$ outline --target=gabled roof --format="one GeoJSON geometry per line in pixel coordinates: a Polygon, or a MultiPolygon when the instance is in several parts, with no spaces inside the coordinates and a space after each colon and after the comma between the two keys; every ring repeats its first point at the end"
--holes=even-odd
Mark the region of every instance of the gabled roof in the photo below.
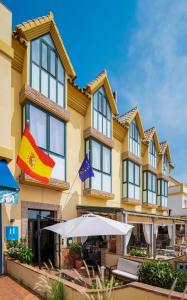
{"type": "Polygon", "coordinates": [[[162,141],[164,142],[160,142],[160,154],[163,155],[164,155],[166,152],[167,156],[169,163],[171,163],[171,156],[168,142],[166,141],[162,141]]]}
{"type": "Polygon", "coordinates": [[[86,85],[85,90],[91,94],[92,94],[102,86],[104,87],[105,91],[109,101],[112,111],[114,115],[119,115],[117,105],[108,79],[106,70],[103,70],[96,78],[86,85]]]}
{"type": "Polygon", "coordinates": [[[157,133],[155,127],[153,127],[145,131],[144,132],[145,137],[143,141],[145,144],[149,144],[152,139],[154,139],[155,144],[158,152],[160,152],[160,145],[158,139],[157,133]]]}
{"type": "Polygon", "coordinates": [[[145,138],[144,133],[144,131],[143,126],[141,121],[139,112],[137,107],[134,107],[134,108],[127,112],[123,115],[119,117],[118,122],[122,125],[126,127],[129,127],[132,121],[136,118],[137,123],[140,133],[141,138],[143,139],[145,138]]]}
{"type": "Polygon", "coordinates": [[[23,38],[27,41],[29,41],[47,33],[50,33],[55,46],[59,55],[61,59],[67,74],[71,79],[75,79],[76,75],[73,67],[71,63],[68,55],[65,48],[59,32],[55,22],[54,17],[52,12],[51,12],[46,16],[40,17],[35,19],[29,20],[20,24],[15,27],[14,35],[23,38]]]}

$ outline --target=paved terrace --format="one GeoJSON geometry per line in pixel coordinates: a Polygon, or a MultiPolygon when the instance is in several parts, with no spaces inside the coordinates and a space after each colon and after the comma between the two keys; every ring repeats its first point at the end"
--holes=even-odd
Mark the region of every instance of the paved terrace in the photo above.
{"type": "Polygon", "coordinates": [[[0,300],[37,300],[42,299],[37,296],[32,292],[26,288],[20,285],[15,281],[9,277],[7,276],[0,276],[0,300]]]}

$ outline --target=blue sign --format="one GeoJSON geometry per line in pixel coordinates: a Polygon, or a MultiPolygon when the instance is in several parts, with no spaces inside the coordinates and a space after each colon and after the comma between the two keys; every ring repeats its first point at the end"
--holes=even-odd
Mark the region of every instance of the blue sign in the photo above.
{"type": "Polygon", "coordinates": [[[5,229],[5,237],[6,241],[17,240],[18,240],[19,234],[19,230],[18,226],[6,226],[5,229]]]}
{"type": "Polygon", "coordinates": [[[8,189],[0,189],[0,204],[17,204],[18,202],[18,191],[15,190],[15,191],[8,189]]]}

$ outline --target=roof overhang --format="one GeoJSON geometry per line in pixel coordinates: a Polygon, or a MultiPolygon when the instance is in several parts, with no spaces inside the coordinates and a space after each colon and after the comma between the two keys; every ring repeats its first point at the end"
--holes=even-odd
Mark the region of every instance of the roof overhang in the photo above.
{"type": "Polygon", "coordinates": [[[69,58],[57,27],[55,22],[54,19],[53,13],[50,12],[48,15],[37,19],[34,19],[16,26],[15,31],[20,37],[25,39],[27,41],[31,41],[31,40],[48,33],[50,33],[51,36],[57,51],[60,57],[67,74],[72,80],[76,78],[76,74],[72,65],[69,58]]]}
{"type": "Polygon", "coordinates": [[[93,94],[102,86],[104,87],[106,94],[108,98],[109,103],[111,107],[112,112],[115,116],[119,114],[115,98],[114,97],[110,84],[108,79],[106,70],[104,70],[98,77],[86,86],[85,90],[91,94],[93,94]]]}

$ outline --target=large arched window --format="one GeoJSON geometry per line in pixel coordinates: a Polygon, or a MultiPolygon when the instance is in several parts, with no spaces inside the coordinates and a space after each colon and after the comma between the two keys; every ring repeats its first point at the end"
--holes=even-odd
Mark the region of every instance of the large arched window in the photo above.
{"type": "Polygon", "coordinates": [[[150,142],[149,147],[149,163],[152,167],[156,168],[157,166],[157,157],[156,146],[153,138],[150,142]]]}
{"type": "Polygon", "coordinates": [[[139,131],[135,118],[130,125],[129,136],[129,151],[135,155],[138,156],[140,156],[140,140],[139,131]]]}
{"type": "Polygon", "coordinates": [[[65,71],[59,56],[56,50],[52,40],[49,34],[40,37],[36,39],[31,41],[31,63],[30,82],[31,86],[35,89],[40,92],[47,97],[61,106],[65,108],[65,71]]]}
{"type": "Polygon", "coordinates": [[[103,87],[102,87],[97,91],[96,91],[93,97],[94,101],[93,106],[93,127],[104,135],[110,138],[111,138],[111,126],[112,122],[111,121],[112,115],[111,110],[105,91],[103,87]]]}

